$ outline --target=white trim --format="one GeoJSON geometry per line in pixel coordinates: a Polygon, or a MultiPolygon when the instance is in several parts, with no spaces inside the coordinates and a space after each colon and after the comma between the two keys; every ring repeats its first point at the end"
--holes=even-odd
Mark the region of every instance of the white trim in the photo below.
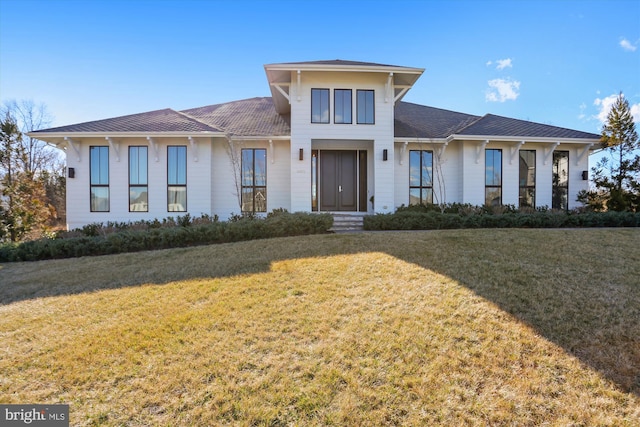
{"type": "Polygon", "coordinates": [[[505,142],[524,141],[527,143],[555,143],[557,142],[565,144],[576,144],[595,143],[599,141],[598,139],[576,138],[566,138],[544,137],[511,136],[489,135],[463,135],[455,134],[446,138],[447,141],[459,140],[464,141],[480,141],[489,140],[493,142],[505,142]]]}
{"type": "Polygon", "coordinates": [[[110,137],[108,136],[104,138],[109,142],[109,144],[115,153],[116,155],[116,162],[120,162],[120,148],[119,143],[112,141],[114,140],[110,137]]]}

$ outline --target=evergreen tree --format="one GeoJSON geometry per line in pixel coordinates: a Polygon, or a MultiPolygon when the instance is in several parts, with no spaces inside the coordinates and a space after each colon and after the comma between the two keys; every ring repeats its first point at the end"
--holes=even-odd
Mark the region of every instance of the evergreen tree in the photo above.
{"type": "Polygon", "coordinates": [[[640,156],[638,152],[640,145],[633,118],[631,114],[629,103],[621,92],[607,115],[607,120],[603,127],[601,141],[603,149],[609,153],[610,157],[601,159],[592,170],[595,189],[588,192],[582,191],[577,199],[595,210],[633,211],[638,211],[640,204],[640,156]]]}

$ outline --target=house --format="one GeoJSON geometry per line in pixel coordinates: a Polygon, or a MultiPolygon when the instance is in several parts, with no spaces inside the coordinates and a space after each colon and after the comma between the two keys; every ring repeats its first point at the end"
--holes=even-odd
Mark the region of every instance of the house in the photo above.
{"type": "Polygon", "coordinates": [[[65,150],[67,158],[67,206],[68,228],[75,228],[93,222],[146,220],[181,215],[217,215],[222,219],[239,212],[266,212],[277,208],[307,212],[388,213],[400,206],[417,203],[443,203],[498,204],[565,209],[577,207],[576,194],[587,187],[588,158],[600,135],[493,115],[476,116],[401,101],[403,97],[425,70],[418,68],[339,60],[323,61],[269,64],[264,66],[272,97],[260,97],[178,111],[167,109],[35,131],[28,134],[65,150]]]}

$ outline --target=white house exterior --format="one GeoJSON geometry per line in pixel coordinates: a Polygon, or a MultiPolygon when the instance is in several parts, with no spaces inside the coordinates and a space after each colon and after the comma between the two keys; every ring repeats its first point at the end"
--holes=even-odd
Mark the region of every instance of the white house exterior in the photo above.
{"type": "Polygon", "coordinates": [[[403,102],[402,98],[420,76],[424,69],[348,61],[337,60],[264,65],[272,97],[249,99],[180,111],[167,109],[36,131],[29,134],[65,150],[67,158],[67,225],[71,229],[95,222],[148,220],[180,215],[217,215],[222,219],[243,211],[267,212],[278,208],[304,212],[386,213],[412,203],[436,203],[505,204],[571,209],[578,206],[576,194],[587,187],[586,174],[590,149],[595,148],[600,135],[492,115],[476,116],[403,102]]]}

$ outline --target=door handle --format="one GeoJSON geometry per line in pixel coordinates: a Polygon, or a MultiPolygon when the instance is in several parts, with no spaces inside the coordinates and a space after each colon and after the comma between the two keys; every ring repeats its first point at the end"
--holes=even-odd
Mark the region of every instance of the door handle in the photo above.
{"type": "Polygon", "coordinates": [[[340,192],[344,191],[342,189],[342,187],[343,186],[339,185],[339,192],[340,192]]]}

